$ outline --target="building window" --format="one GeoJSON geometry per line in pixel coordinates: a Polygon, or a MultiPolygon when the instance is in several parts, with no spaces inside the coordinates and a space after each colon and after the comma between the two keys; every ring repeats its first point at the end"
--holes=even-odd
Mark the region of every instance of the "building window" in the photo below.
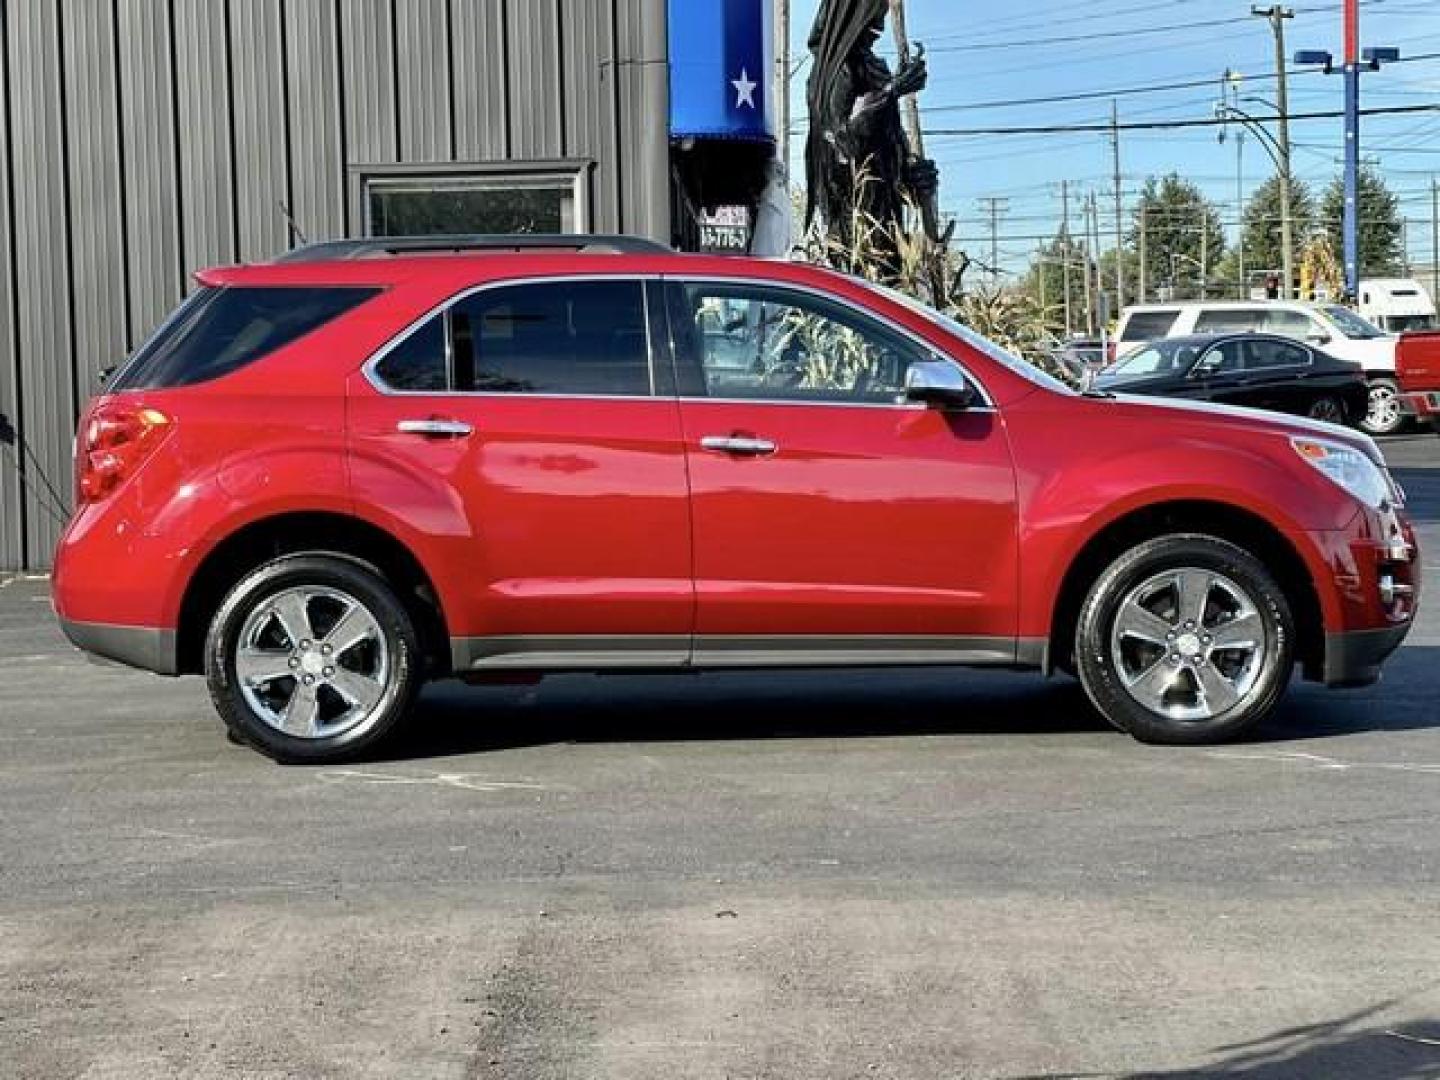
{"type": "Polygon", "coordinates": [[[433,235],[438,234],[571,233],[588,231],[583,169],[576,168],[517,171],[507,167],[491,169],[438,169],[424,173],[401,168],[366,170],[360,177],[359,190],[364,232],[371,236],[433,235]]]}

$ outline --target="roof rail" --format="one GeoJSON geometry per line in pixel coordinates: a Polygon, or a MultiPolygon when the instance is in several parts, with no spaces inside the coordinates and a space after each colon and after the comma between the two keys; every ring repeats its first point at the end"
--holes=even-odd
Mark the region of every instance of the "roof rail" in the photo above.
{"type": "Polygon", "coordinates": [[[503,251],[566,250],[584,253],[672,253],[673,249],[659,242],[635,236],[598,234],[464,234],[456,235],[402,236],[327,241],[310,244],[281,255],[276,262],[307,262],[327,260],[352,260],[378,256],[389,256],[422,253],[457,253],[469,251],[503,251]]]}

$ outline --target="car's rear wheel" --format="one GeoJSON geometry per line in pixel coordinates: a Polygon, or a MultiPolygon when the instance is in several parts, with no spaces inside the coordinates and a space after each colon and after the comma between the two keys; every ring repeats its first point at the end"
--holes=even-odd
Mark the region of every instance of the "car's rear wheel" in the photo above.
{"type": "Polygon", "coordinates": [[[205,649],[207,679],[214,705],[232,734],[279,761],[290,763],[327,763],[351,757],[387,735],[409,710],[421,682],[421,654],[414,626],[405,608],[382,578],[365,564],[331,555],[299,555],[281,558],[250,573],[228,595],[212,621],[205,649]]]}
{"type": "Polygon", "coordinates": [[[1078,618],[1076,658],[1081,681],[1092,702],[1111,723],[1145,743],[1204,744],[1233,738],[1271,714],[1288,684],[1294,660],[1294,623],[1284,592],[1257,559],[1232,543],[1204,535],[1172,535],[1149,541],[1119,556],[1094,584],[1078,618]]]}
{"type": "Polygon", "coordinates": [[[1341,425],[1345,424],[1347,420],[1347,414],[1343,401],[1339,398],[1332,395],[1323,395],[1312,402],[1306,414],[1309,418],[1334,424],[1341,425]]]}
{"type": "Polygon", "coordinates": [[[1360,426],[1369,435],[1388,435],[1399,431],[1405,423],[1405,415],[1401,405],[1401,396],[1398,384],[1394,379],[1380,377],[1370,379],[1367,413],[1360,426]]]}

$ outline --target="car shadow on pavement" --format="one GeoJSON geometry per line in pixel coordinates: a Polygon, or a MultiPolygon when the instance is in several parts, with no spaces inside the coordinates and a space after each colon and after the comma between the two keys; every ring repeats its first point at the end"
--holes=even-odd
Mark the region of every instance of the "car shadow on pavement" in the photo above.
{"type": "Polygon", "coordinates": [[[1406,493],[1406,511],[1415,524],[1440,524],[1440,469],[1402,468],[1393,468],[1391,473],[1406,493]]]}
{"type": "Polygon", "coordinates": [[[375,757],[393,760],[447,756],[552,743],[915,736],[953,734],[1055,734],[1111,731],[1089,704],[1077,682],[1062,678],[1044,681],[1030,677],[933,669],[919,672],[808,671],[555,676],[533,686],[471,687],[452,681],[429,687],[403,731],[377,748],[375,757]]]}
{"type": "MultiPolygon", "coordinates": [[[[556,743],[911,737],[933,735],[1061,735],[1112,733],[1075,681],[1061,676],[1045,681],[1032,675],[930,669],[922,671],[809,671],[555,676],[533,685],[469,687],[454,681],[429,686],[404,730],[375,749],[373,758],[393,761],[443,757],[556,743]]],[[[1426,687],[1440,663],[1440,647],[1403,648],[1387,665],[1384,681],[1375,687],[1335,692],[1297,681],[1275,716],[1244,740],[1251,744],[1282,743],[1367,733],[1440,728],[1440,710],[1426,687]]]]}

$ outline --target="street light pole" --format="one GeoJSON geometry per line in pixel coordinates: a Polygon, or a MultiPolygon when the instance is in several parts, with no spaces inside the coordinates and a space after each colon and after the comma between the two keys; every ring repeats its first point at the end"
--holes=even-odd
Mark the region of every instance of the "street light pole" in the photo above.
{"type": "Polygon", "coordinates": [[[1281,298],[1289,299],[1293,297],[1294,274],[1294,247],[1292,207],[1291,156],[1288,122],[1288,90],[1284,36],[1284,22],[1294,17],[1294,10],[1276,5],[1266,8],[1252,7],[1252,15],[1268,19],[1274,33],[1276,50],[1277,94],[1280,193],[1281,197],[1281,230],[1283,277],[1281,298]]]}
{"type": "Polygon", "coordinates": [[[1358,208],[1360,151],[1359,108],[1360,77],[1358,0],[1345,0],[1344,67],[1345,95],[1345,183],[1343,236],[1346,290],[1352,300],[1358,296],[1359,266],[1358,208]]]}

